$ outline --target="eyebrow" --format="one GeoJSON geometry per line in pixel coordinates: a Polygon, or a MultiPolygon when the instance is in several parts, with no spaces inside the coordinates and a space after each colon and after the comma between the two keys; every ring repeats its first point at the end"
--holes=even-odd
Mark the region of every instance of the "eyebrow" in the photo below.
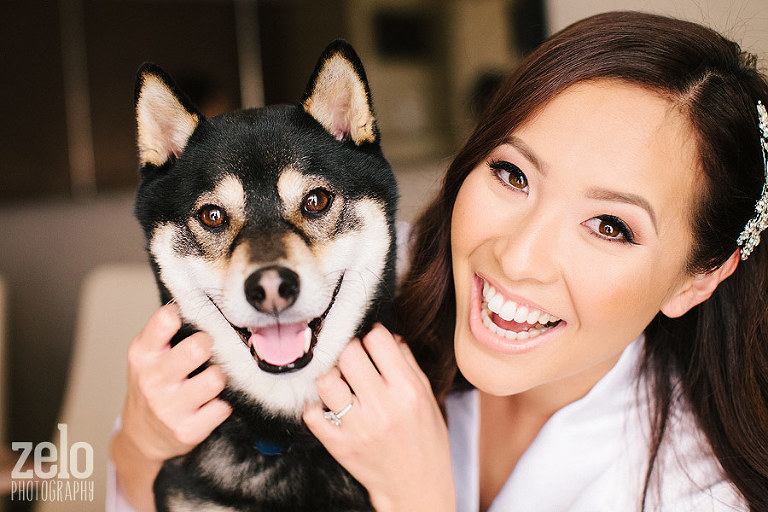
{"type": "Polygon", "coordinates": [[[597,200],[610,201],[623,203],[637,206],[645,210],[649,215],[655,231],[658,232],[656,213],[650,203],[643,197],[635,194],[619,192],[612,190],[600,188],[589,188],[586,193],[586,197],[597,200]]]}
{"type": "Polygon", "coordinates": [[[531,149],[519,138],[513,135],[508,135],[503,141],[503,143],[511,146],[518,150],[543,176],[547,176],[547,167],[539,159],[531,149]]]}

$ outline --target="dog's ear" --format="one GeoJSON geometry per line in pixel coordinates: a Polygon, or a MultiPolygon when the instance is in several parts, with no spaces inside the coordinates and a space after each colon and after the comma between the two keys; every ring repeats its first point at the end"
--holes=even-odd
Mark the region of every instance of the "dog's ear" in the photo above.
{"type": "Polygon", "coordinates": [[[350,140],[356,145],[379,142],[379,135],[371,99],[369,87],[363,66],[354,50],[346,41],[336,40],[325,49],[319,59],[301,102],[303,109],[314,118],[332,135],[338,140],[350,140]]]}
{"type": "Polygon", "coordinates": [[[166,163],[171,157],[178,158],[184,149],[189,138],[204,118],[178,88],[170,77],[159,67],[150,63],[144,63],[138,71],[135,93],[135,103],[137,126],[137,140],[140,162],[142,167],[149,164],[159,167],[166,163]]]}

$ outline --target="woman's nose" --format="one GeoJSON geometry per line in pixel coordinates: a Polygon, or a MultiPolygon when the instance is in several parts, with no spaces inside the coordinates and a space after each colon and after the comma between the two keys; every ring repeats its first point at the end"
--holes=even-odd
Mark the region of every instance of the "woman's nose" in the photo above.
{"type": "Polygon", "coordinates": [[[563,258],[567,258],[568,248],[564,246],[565,238],[560,230],[562,223],[558,221],[555,215],[543,215],[533,213],[519,219],[514,228],[504,232],[497,240],[495,249],[496,255],[506,276],[511,279],[519,281],[531,280],[543,283],[550,283],[557,279],[559,266],[558,262],[563,258]]]}

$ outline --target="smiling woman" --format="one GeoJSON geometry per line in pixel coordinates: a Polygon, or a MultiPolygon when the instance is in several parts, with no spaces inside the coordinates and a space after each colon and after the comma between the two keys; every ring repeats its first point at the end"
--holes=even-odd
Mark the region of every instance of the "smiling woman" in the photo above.
{"type": "Polygon", "coordinates": [[[397,302],[402,330],[447,413],[458,510],[673,510],[768,509],[768,300],[768,251],[757,243],[763,226],[768,128],[762,104],[768,101],[768,87],[753,58],[715,32],[695,24],[647,14],[626,12],[598,15],[567,27],[535,51],[507,78],[448,171],[441,192],[416,225],[412,265],[397,302]]]}
{"type": "Polygon", "coordinates": [[[687,283],[686,258],[692,235],[687,211],[693,197],[694,149],[685,136],[688,124],[662,95],[618,81],[594,81],[571,86],[547,103],[540,112],[515,130],[514,144],[500,144],[469,173],[457,195],[452,216],[452,260],[457,301],[456,354],[462,374],[477,386],[501,394],[521,393],[547,381],[562,387],[562,406],[583,396],[616,361],[629,342],[637,338],[667,302],[674,302],[687,283]],[[561,320],[542,331],[526,321],[530,311],[561,320]],[[517,304],[513,325],[501,314],[511,303],[517,304]],[[482,287],[494,287],[496,295],[488,302],[479,294],[482,287]],[[485,310],[492,311],[485,323],[479,321],[485,310]],[[498,357],[513,352],[517,358],[498,357]]]}

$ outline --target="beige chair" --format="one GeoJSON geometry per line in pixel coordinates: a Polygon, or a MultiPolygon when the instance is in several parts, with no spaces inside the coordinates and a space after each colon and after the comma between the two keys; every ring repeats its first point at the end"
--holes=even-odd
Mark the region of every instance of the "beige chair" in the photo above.
{"type": "MultiPolygon", "coordinates": [[[[66,425],[69,446],[81,441],[92,445],[94,457],[94,471],[90,478],[94,483],[94,498],[92,502],[75,501],[69,502],[36,502],[35,512],[103,511],[105,506],[106,488],[106,469],[109,456],[109,439],[115,420],[121,412],[126,386],[126,355],[129,342],[140,330],[159,305],[158,293],[153,275],[148,265],[130,264],[115,264],[94,269],[84,280],[80,293],[71,364],[63,406],[58,422],[66,425]]],[[[58,428],[54,434],[53,444],[61,447],[58,428]]]]}

